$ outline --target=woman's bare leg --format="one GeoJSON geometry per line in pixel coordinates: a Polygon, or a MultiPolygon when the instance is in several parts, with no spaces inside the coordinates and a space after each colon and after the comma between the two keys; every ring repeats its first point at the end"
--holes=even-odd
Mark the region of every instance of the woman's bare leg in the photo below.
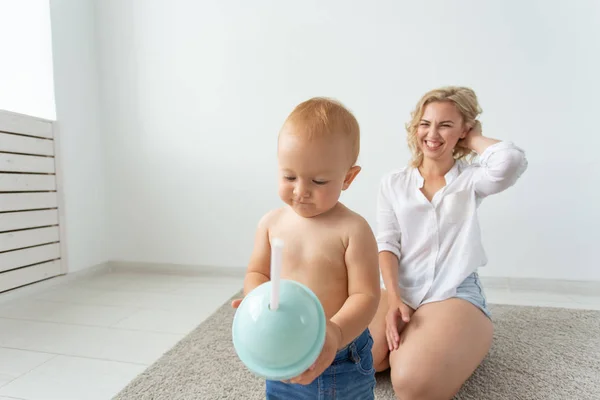
{"type": "Polygon", "coordinates": [[[389,361],[391,365],[391,377],[396,395],[400,400],[451,400],[485,357],[491,346],[493,334],[493,325],[481,310],[465,300],[454,298],[447,300],[423,305],[413,315],[409,323],[401,334],[400,347],[389,355],[389,361]]]}

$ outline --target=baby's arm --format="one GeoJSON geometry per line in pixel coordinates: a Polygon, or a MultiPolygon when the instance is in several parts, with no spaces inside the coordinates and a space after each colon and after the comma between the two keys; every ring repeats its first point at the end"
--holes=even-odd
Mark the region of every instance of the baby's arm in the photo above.
{"type": "Polygon", "coordinates": [[[268,230],[269,214],[266,214],[259,222],[255,235],[253,250],[251,254],[244,281],[244,296],[260,285],[270,280],[270,254],[271,250],[270,245],[268,230]]]}
{"type": "MultiPolygon", "coordinates": [[[[243,297],[244,297],[254,289],[260,285],[270,280],[270,246],[268,230],[270,214],[266,214],[259,222],[255,235],[254,246],[247,269],[244,281],[243,297]]],[[[230,305],[234,308],[238,308],[243,299],[234,299],[230,305]]]]}
{"type": "Polygon", "coordinates": [[[363,332],[369,325],[376,313],[380,296],[380,287],[377,244],[373,233],[368,223],[361,217],[351,232],[345,258],[348,277],[348,297],[341,309],[331,318],[331,322],[339,327],[341,339],[338,347],[343,348],[363,332]]]}

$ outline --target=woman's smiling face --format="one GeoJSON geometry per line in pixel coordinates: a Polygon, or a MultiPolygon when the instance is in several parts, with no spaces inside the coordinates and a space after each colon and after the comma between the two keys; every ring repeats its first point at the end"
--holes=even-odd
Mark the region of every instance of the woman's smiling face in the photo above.
{"type": "Polygon", "coordinates": [[[438,161],[453,157],[453,151],[459,140],[465,137],[468,131],[468,127],[464,123],[461,115],[452,102],[446,101],[437,101],[428,104],[424,109],[423,115],[419,124],[417,133],[418,145],[423,153],[424,157],[438,161]]]}

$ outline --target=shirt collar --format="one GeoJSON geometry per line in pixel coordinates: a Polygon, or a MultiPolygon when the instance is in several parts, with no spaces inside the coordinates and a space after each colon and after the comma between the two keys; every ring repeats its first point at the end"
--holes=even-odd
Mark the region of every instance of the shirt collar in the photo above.
{"type": "MultiPolygon", "coordinates": [[[[446,173],[444,177],[446,182],[446,187],[457,178],[459,174],[459,164],[456,160],[451,169],[446,173]]],[[[415,179],[417,186],[420,190],[424,184],[424,179],[420,173],[419,168],[414,168],[415,179]]]]}

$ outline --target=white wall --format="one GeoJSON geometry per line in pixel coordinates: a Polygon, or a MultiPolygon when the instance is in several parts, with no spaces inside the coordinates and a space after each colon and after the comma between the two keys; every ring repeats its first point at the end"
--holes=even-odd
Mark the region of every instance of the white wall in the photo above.
{"type": "Polygon", "coordinates": [[[50,13],[48,0],[0,0],[0,109],[53,120],[55,116],[51,39],[50,34],[50,13]]]}
{"type": "Polygon", "coordinates": [[[595,122],[600,65],[598,3],[592,0],[558,4],[540,1],[504,2],[420,2],[370,1],[290,2],[262,1],[196,2],[180,0],[104,0],[96,3],[102,98],[107,139],[110,256],[120,260],[241,267],[247,262],[257,221],[265,211],[280,204],[276,194],[275,169],[276,133],[286,115],[299,102],[316,95],[336,96],[355,112],[363,131],[361,164],[365,168],[343,200],[373,223],[378,179],[388,170],[407,164],[404,125],[414,104],[425,91],[444,84],[469,85],[477,91],[484,110],[482,119],[486,135],[514,141],[527,150],[530,167],[516,187],[485,202],[480,212],[490,263],[482,275],[600,280],[593,244],[600,222],[597,179],[600,163],[594,160],[600,141],[595,122]]]}
{"type": "Polygon", "coordinates": [[[107,219],[105,169],[105,145],[100,126],[100,115],[96,48],[94,6],[94,0],[50,0],[56,105],[56,112],[60,127],[60,153],[65,191],[66,229],[69,273],[104,263],[108,260],[107,245],[107,219]]]}

